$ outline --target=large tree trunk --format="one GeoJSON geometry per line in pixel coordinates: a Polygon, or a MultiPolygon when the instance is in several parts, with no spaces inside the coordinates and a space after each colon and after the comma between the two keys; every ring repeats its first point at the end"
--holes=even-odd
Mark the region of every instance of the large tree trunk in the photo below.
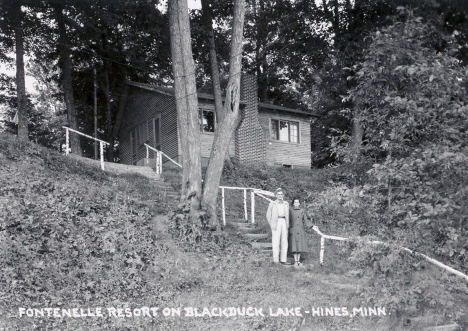
{"type": "MultiPolygon", "coordinates": [[[[214,102],[215,104],[216,120],[218,124],[223,122],[225,117],[225,111],[223,106],[222,97],[219,69],[217,59],[217,55],[214,36],[212,20],[212,12],[209,0],[201,0],[202,10],[202,18],[203,18],[207,33],[207,42],[209,50],[209,56],[213,89],[214,102]]],[[[226,153],[225,160],[229,167],[232,167],[232,162],[229,153],[226,153]]]]}
{"type": "MultiPolygon", "coordinates": [[[[56,16],[59,32],[59,36],[58,47],[61,59],[63,79],[63,85],[64,97],[67,110],[67,120],[71,129],[78,130],[78,125],[74,100],[73,91],[72,70],[71,53],[65,25],[63,12],[61,6],[58,5],[54,8],[56,16]]],[[[82,155],[79,135],[75,133],[70,133],[70,142],[71,152],[78,155],[82,155]]]]}
{"type": "Polygon", "coordinates": [[[218,195],[219,185],[222,173],[224,160],[239,114],[240,88],[243,31],[245,11],[245,0],[236,0],[234,6],[234,10],[232,36],[230,55],[230,62],[229,79],[226,91],[226,97],[224,105],[225,116],[223,121],[218,127],[216,131],[208,167],[206,173],[206,177],[204,185],[203,203],[207,206],[212,225],[218,225],[216,210],[216,204],[218,195]]]}
{"type": "Polygon", "coordinates": [[[189,18],[187,2],[178,0],[170,0],[169,4],[171,47],[173,66],[176,105],[179,123],[179,131],[182,154],[183,166],[182,199],[186,199],[190,201],[191,211],[192,216],[200,209],[201,189],[201,160],[200,131],[198,109],[198,100],[196,88],[195,73],[191,43],[189,18]]]}
{"type": "Polygon", "coordinates": [[[17,92],[18,114],[18,139],[22,141],[28,141],[28,134],[27,103],[25,87],[25,83],[24,60],[23,56],[24,52],[23,44],[22,13],[20,0],[17,3],[13,4],[12,13],[15,22],[14,33],[15,31],[16,54],[16,78],[17,92]]]}
{"type": "Polygon", "coordinates": [[[258,94],[261,101],[267,102],[268,80],[268,72],[267,53],[266,49],[267,45],[267,26],[268,22],[266,22],[265,17],[265,4],[264,0],[259,0],[258,9],[256,1],[254,1],[254,14],[256,21],[256,47],[255,51],[256,59],[256,68],[258,87],[258,94]]]}

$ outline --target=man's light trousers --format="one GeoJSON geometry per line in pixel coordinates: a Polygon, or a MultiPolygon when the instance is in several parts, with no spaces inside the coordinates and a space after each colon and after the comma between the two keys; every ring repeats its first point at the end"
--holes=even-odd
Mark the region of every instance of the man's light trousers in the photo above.
{"type": "Polygon", "coordinates": [[[279,217],[276,230],[272,230],[272,241],[273,261],[276,262],[287,262],[288,238],[288,230],[286,224],[286,220],[279,217]],[[281,249],[281,259],[280,258],[280,247],[281,249]]]}

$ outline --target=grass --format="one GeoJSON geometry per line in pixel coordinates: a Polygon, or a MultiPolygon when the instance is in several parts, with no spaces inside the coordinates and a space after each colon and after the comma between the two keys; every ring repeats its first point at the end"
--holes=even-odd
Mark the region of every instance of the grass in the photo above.
{"type": "MultiPolygon", "coordinates": [[[[303,313],[313,307],[368,307],[357,292],[372,274],[356,277],[352,272],[354,267],[347,259],[350,253],[349,248],[327,241],[325,248],[325,265],[321,268],[318,262],[320,245],[317,235],[309,235],[310,254],[303,254],[304,268],[299,269],[271,264],[271,257],[252,250],[245,239],[237,233],[229,223],[226,229],[231,238],[231,243],[224,251],[207,254],[183,251],[168,233],[165,215],[173,201],[166,201],[158,188],[140,175],[115,176],[71,162],[64,156],[31,144],[19,144],[10,136],[0,136],[0,188],[0,199],[11,205],[17,205],[22,217],[32,216],[34,221],[31,226],[45,224],[51,219],[65,231],[70,231],[100,254],[92,257],[93,265],[87,264],[92,255],[83,255],[86,247],[76,247],[79,256],[73,256],[72,237],[60,237],[61,244],[70,253],[60,255],[49,250],[38,251],[28,261],[17,258],[21,248],[9,255],[4,252],[0,257],[0,267],[4,270],[22,271],[25,275],[8,273],[0,277],[0,329],[11,330],[378,330],[418,330],[417,326],[407,326],[405,316],[342,317],[314,317],[303,313]],[[144,306],[164,308],[196,307],[201,311],[205,308],[249,307],[262,308],[265,316],[210,317],[136,317],[44,318],[18,317],[18,307],[52,307],[75,308],[100,307],[135,308],[144,306]],[[85,200],[81,206],[77,201],[80,195],[92,197],[101,203],[94,212],[80,218],[92,231],[84,233],[81,225],[53,217],[59,210],[70,210],[65,216],[74,216],[92,200],[85,200]],[[48,183],[57,190],[63,186],[70,199],[49,207],[44,191],[33,185],[34,180],[41,187],[48,183]],[[303,316],[269,316],[269,308],[302,308],[303,316]],[[140,265],[129,261],[129,254],[146,250],[152,254],[140,265]],[[108,251],[110,242],[102,239],[107,233],[116,236],[113,242],[121,244],[115,252],[108,251]],[[101,237],[96,232],[103,219],[114,220],[101,237]],[[34,269],[31,277],[23,280],[29,267],[34,269]],[[64,269],[52,274],[59,263],[64,269]],[[36,208],[29,208],[30,201],[36,201],[36,208]],[[15,190],[23,184],[27,191],[15,190]],[[52,277],[54,284],[48,284],[48,277],[52,277]],[[21,282],[23,287],[16,287],[15,282],[21,282]],[[124,217],[122,222],[116,221],[120,217],[124,217]]],[[[261,170],[239,169],[224,175],[223,184],[240,186],[249,184],[270,190],[282,185],[291,190],[291,178],[300,176],[303,183],[296,183],[300,194],[306,194],[325,190],[329,174],[309,171],[289,172],[280,169],[265,173],[261,170]]],[[[228,222],[243,217],[243,200],[235,197],[238,192],[228,197],[228,222]]],[[[269,232],[264,216],[266,203],[257,202],[257,231],[269,232]]],[[[24,242],[23,250],[33,250],[24,240],[32,237],[32,231],[22,234],[14,233],[24,242]]],[[[8,225],[5,220],[12,220],[13,211],[9,215],[1,224],[0,233],[4,240],[8,225]]],[[[178,172],[174,171],[165,178],[177,189],[178,172]]],[[[20,224],[26,220],[14,219],[20,224]]],[[[35,239],[41,241],[43,234],[35,239]]]]}

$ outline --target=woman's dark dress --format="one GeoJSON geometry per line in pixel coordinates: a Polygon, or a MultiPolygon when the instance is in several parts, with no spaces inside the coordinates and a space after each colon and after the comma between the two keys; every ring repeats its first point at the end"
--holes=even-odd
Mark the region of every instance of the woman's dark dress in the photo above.
{"type": "Polygon", "coordinates": [[[307,240],[304,229],[304,226],[312,226],[312,223],[308,220],[304,209],[300,208],[299,209],[289,208],[289,220],[290,220],[288,249],[289,253],[299,253],[308,251],[307,240]]]}

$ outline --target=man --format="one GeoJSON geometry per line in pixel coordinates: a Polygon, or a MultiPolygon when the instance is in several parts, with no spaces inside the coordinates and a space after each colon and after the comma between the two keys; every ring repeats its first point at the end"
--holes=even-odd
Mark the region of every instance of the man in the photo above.
{"type": "Polygon", "coordinates": [[[287,265],[288,236],[289,222],[289,205],[287,201],[284,201],[284,194],[282,189],[278,188],[275,192],[276,200],[271,202],[269,205],[266,216],[272,231],[272,240],[273,260],[276,264],[281,261],[282,265],[287,265]],[[281,251],[281,257],[280,254],[280,249],[281,251]]]}

